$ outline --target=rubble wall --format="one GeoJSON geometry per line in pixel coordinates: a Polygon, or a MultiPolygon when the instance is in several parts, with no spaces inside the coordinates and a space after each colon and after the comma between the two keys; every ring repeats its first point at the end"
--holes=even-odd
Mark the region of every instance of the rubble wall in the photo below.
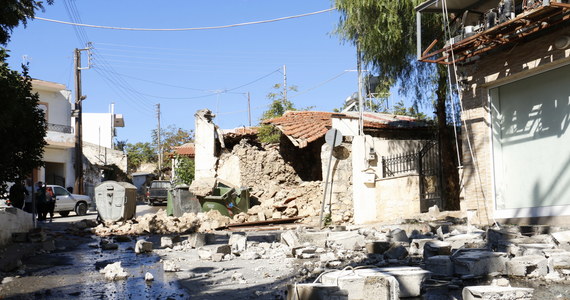
{"type": "Polygon", "coordinates": [[[321,181],[303,181],[297,174],[292,166],[284,160],[280,153],[278,145],[268,145],[258,146],[250,144],[244,139],[234,146],[231,152],[222,153],[219,159],[217,173],[220,178],[241,186],[250,188],[252,198],[251,205],[256,207],[252,207],[246,216],[237,220],[234,216],[234,221],[241,222],[245,221],[250,222],[293,217],[303,217],[305,223],[311,223],[316,220],[318,221],[322,196],[321,181]]]}
{"type": "Polygon", "coordinates": [[[376,183],[376,194],[377,192],[376,206],[377,216],[380,221],[387,222],[411,218],[420,214],[419,183],[419,175],[408,175],[407,176],[403,176],[380,179],[376,183]]]}
{"type": "Polygon", "coordinates": [[[33,228],[33,218],[31,214],[27,213],[20,209],[11,207],[7,208],[0,208],[0,228],[3,228],[0,231],[0,248],[11,242],[12,237],[12,233],[27,232],[33,228]]]}
{"type": "Polygon", "coordinates": [[[570,34],[570,30],[566,28],[552,31],[534,39],[515,44],[509,49],[503,48],[496,52],[483,57],[474,63],[461,68],[461,72],[465,77],[462,93],[464,111],[461,118],[467,125],[463,135],[463,163],[464,167],[462,177],[463,183],[461,209],[465,211],[470,210],[478,212],[475,221],[481,224],[489,224],[493,222],[495,205],[493,190],[491,130],[490,126],[491,122],[488,92],[491,87],[506,83],[540,73],[570,63],[570,49],[557,50],[554,46],[555,41],[564,35],[570,34]],[[473,152],[473,157],[469,150],[471,145],[473,152]]]}

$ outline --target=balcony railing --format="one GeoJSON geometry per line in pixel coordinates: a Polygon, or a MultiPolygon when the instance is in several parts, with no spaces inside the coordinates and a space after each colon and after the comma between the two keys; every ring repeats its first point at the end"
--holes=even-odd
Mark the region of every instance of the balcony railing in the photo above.
{"type": "Polygon", "coordinates": [[[67,125],[55,124],[51,123],[47,123],[47,130],[49,131],[53,131],[62,133],[66,133],[70,134],[73,133],[73,127],[67,125]]]}

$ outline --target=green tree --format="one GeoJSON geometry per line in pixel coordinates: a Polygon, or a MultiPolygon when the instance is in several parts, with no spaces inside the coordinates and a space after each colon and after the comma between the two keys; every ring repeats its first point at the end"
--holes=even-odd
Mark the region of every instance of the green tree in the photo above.
{"type": "MultiPolygon", "coordinates": [[[[5,45],[10,39],[13,28],[17,27],[21,23],[26,26],[28,18],[32,18],[35,16],[35,12],[39,9],[43,11],[43,1],[25,0],[2,0],[2,5],[0,5],[0,44],[5,45]]],[[[47,0],[47,4],[52,4],[54,0],[47,0]]]]}
{"type": "Polygon", "coordinates": [[[404,102],[405,101],[401,100],[394,104],[392,113],[396,115],[400,115],[409,116],[413,117],[419,120],[424,120],[429,121],[429,118],[423,113],[418,111],[417,107],[413,106],[409,107],[406,107],[404,102]]]}
{"type": "Polygon", "coordinates": [[[45,144],[46,125],[44,112],[38,106],[39,97],[37,93],[32,93],[32,79],[28,74],[27,67],[23,66],[23,74],[9,69],[5,61],[8,56],[4,50],[0,48],[0,102],[3,107],[0,111],[0,135],[4,141],[0,145],[0,195],[6,192],[7,182],[12,182],[18,179],[23,179],[31,173],[33,169],[43,165],[42,158],[45,144]]]}
{"type": "Polygon", "coordinates": [[[176,183],[183,183],[189,185],[191,184],[195,177],[195,164],[194,159],[190,158],[186,156],[177,156],[177,164],[175,168],[176,179],[176,183]]]}
{"type": "MultiPolygon", "coordinates": [[[[352,42],[360,50],[358,54],[369,67],[374,69],[385,80],[392,80],[396,82],[405,82],[400,86],[412,88],[402,88],[402,92],[413,93],[417,101],[434,103],[437,124],[444,181],[443,191],[445,199],[444,208],[450,210],[459,209],[459,179],[456,167],[457,163],[453,156],[454,148],[447,122],[446,100],[447,96],[446,67],[439,65],[423,63],[416,60],[416,22],[414,8],[424,0],[335,0],[336,6],[341,16],[336,32],[342,40],[352,42]]],[[[440,16],[435,15],[422,17],[422,32],[425,41],[433,41],[443,30],[440,16]]]]}
{"type": "Polygon", "coordinates": [[[134,172],[144,163],[157,163],[157,155],[155,149],[152,144],[147,142],[143,143],[139,142],[134,144],[128,142],[125,146],[125,151],[127,155],[128,159],[128,167],[129,173],[134,172]]]}
{"type": "MultiPolygon", "coordinates": [[[[262,114],[260,126],[258,130],[258,136],[260,141],[266,143],[275,143],[279,142],[280,132],[275,126],[267,124],[263,124],[263,121],[266,120],[282,116],[287,111],[293,111],[297,110],[292,102],[286,99],[284,91],[281,84],[276,84],[272,87],[276,90],[267,94],[266,98],[271,101],[268,109],[262,114]]],[[[297,87],[295,86],[290,86],[286,90],[297,92],[297,87]]]]}
{"type": "MultiPolygon", "coordinates": [[[[194,134],[192,130],[186,130],[181,128],[174,125],[170,125],[165,128],[161,130],[161,135],[162,155],[163,159],[162,166],[170,165],[171,160],[172,156],[170,155],[174,150],[175,147],[194,141],[194,134]]],[[[157,146],[158,140],[157,130],[153,130],[152,136],[153,144],[157,146]]]]}

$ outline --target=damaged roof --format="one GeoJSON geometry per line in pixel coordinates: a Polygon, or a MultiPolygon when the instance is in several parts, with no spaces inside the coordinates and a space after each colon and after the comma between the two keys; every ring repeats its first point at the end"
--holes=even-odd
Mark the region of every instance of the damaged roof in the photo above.
{"type": "Polygon", "coordinates": [[[180,155],[182,156],[195,157],[195,147],[194,143],[187,143],[180,146],[174,147],[174,154],[180,155]]]}
{"type": "MultiPolygon", "coordinates": [[[[358,112],[345,112],[341,113],[310,111],[288,111],[283,116],[276,118],[263,121],[264,124],[271,124],[275,126],[297,146],[300,148],[304,148],[310,143],[324,136],[328,130],[332,127],[332,118],[347,119],[358,119],[358,112]]],[[[425,122],[421,122],[412,117],[406,116],[378,113],[365,112],[363,114],[364,128],[373,129],[394,129],[405,128],[426,127],[425,122]]]]}

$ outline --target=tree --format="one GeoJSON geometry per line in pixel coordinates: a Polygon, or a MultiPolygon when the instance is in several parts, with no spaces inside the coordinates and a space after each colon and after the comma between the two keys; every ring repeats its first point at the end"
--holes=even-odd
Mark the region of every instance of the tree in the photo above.
{"type": "MultiPolygon", "coordinates": [[[[415,59],[416,45],[415,37],[416,25],[414,8],[423,0],[336,0],[336,6],[341,16],[336,32],[344,41],[348,41],[356,45],[360,52],[358,53],[366,64],[377,71],[383,80],[393,80],[400,83],[402,93],[414,93],[416,101],[426,103],[434,103],[438,133],[444,182],[443,193],[445,197],[444,209],[453,210],[459,209],[459,179],[456,167],[458,162],[454,159],[454,148],[448,127],[446,105],[447,93],[446,70],[444,66],[419,62],[415,59]]],[[[440,16],[423,16],[422,25],[423,38],[428,41],[434,40],[443,30],[440,16]]]]}
{"type": "MultiPolygon", "coordinates": [[[[163,163],[162,165],[169,165],[171,161],[171,155],[168,153],[172,153],[175,147],[194,141],[194,134],[192,130],[186,130],[181,128],[174,125],[170,125],[161,130],[161,139],[163,163]]],[[[158,139],[157,130],[153,130],[152,137],[153,145],[158,145],[158,139]]]]}
{"type": "MultiPolygon", "coordinates": [[[[17,27],[21,23],[26,26],[28,18],[32,18],[35,16],[35,12],[39,9],[43,10],[43,1],[25,0],[2,0],[2,5],[0,5],[0,44],[5,45],[10,39],[13,28],[17,27]]],[[[47,0],[47,4],[52,4],[54,0],[47,0]]]]}
{"type": "Polygon", "coordinates": [[[155,149],[150,143],[146,142],[146,143],[139,142],[134,144],[130,143],[126,144],[125,149],[128,159],[128,168],[129,172],[134,172],[144,163],[153,163],[157,161],[157,157],[155,149]]]}
{"type": "Polygon", "coordinates": [[[393,114],[395,115],[399,115],[410,116],[415,118],[419,120],[429,120],[429,118],[423,113],[418,111],[417,107],[416,106],[406,107],[404,102],[405,101],[401,100],[394,104],[393,110],[393,114]]]}
{"type": "Polygon", "coordinates": [[[7,187],[7,182],[12,182],[23,179],[31,173],[33,169],[43,165],[42,158],[45,144],[46,125],[44,112],[38,107],[39,97],[37,93],[32,93],[32,80],[28,73],[28,68],[24,65],[22,74],[9,69],[5,61],[8,56],[4,49],[0,49],[0,102],[3,107],[0,111],[0,135],[4,141],[0,145],[0,195],[5,194],[7,187]]]}
{"type": "Polygon", "coordinates": [[[177,164],[175,168],[176,180],[177,183],[183,183],[189,185],[194,180],[195,172],[195,164],[194,160],[186,156],[177,156],[177,164]]]}
{"type": "MultiPolygon", "coordinates": [[[[285,98],[284,91],[281,84],[276,84],[272,87],[277,91],[271,92],[265,97],[269,100],[271,100],[268,110],[262,114],[261,121],[278,117],[282,116],[286,111],[293,111],[297,110],[292,102],[285,98]]],[[[258,130],[258,136],[260,141],[267,143],[275,143],[279,142],[280,132],[272,125],[265,124],[261,124],[258,130]]],[[[297,91],[297,86],[291,86],[286,89],[289,91],[297,91]]]]}

